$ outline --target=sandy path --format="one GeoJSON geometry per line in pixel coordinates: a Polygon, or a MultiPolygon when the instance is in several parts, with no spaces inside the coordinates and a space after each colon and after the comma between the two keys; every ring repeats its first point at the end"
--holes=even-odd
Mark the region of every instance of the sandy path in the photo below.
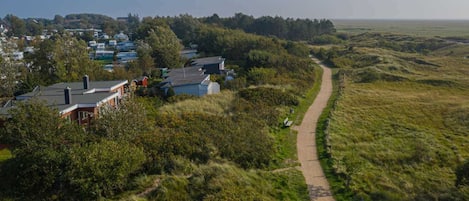
{"type": "Polygon", "coordinates": [[[316,125],[320,115],[325,107],[332,92],[332,74],[330,69],[321,64],[322,63],[318,60],[314,58],[312,60],[319,64],[324,71],[322,78],[322,82],[320,90],[316,98],[313,103],[309,108],[304,117],[301,125],[294,127],[294,129],[298,131],[297,142],[298,158],[301,164],[300,170],[303,172],[310,195],[311,201],[333,201],[334,199],[330,190],[329,184],[320,165],[318,158],[315,137],[316,125]]]}

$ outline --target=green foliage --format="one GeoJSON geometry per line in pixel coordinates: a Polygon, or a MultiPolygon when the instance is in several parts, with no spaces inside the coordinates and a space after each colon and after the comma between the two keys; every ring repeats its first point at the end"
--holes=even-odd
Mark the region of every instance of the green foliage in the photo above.
{"type": "Polygon", "coordinates": [[[173,177],[164,178],[157,190],[150,196],[150,200],[161,201],[171,201],[175,200],[184,201],[189,201],[193,200],[187,192],[188,186],[189,183],[187,179],[173,176],[173,177]]]}
{"type": "Polygon", "coordinates": [[[72,148],[69,154],[69,163],[67,169],[66,177],[70,179],[70,185],[76,195],[76,198],[89,200],[112,195],[117,191],[122,191],[127,184],[129,176],[140,168],[145,160],[145,157],[142,149],[130,144],[123,142],[118,142],[105,140],[100,142],[90,144],[85,146],[72,148]]]}
{"type": "Polygon", "coordinates": [[[317,45],[334,44],[339,44],[343,42],[343,41],[336,36],[334,35],[319,35],[321,36],[317,36],[313,37],[312,42],[313,44],[317,45]]]}
{"type": "Polygon", "coordinates": [[[11,118],[7,121],[2,129],[1,138],[3,142],[10,145],[13,153],[25,151],[31,152],[36,149],[45,148],[60,148],[64,146],[64,142],[72,143],[81,142],[83,139],[83,133],[76,126],[69,124],[63,119],[60,118],[56,110],[52,110],[41,102],[37,100],[31,100],[27,103],[19,103],[9,111],[11,118]],[[66,135],[62,134],[68,132],[71,134],[66,135]]]}
{"type": "Polygon", "coordinates": [[[301,40],[305,41],[310,40],[313,36],[318,35],[334,33],[335,29],[333,23],[329,20],[323,19],[319,20],[315,19],[314,20],[306,19],[295,19],[289,18],[285,19],[278,16],[274,17],[268,16],[264,16],[257,18],[240,13],[236,13],[234,17],[222,18],[215,14],[213,16],[202,18],[201,21],[207,24],[211,24],[232,29],[239,29],[249,33],[253,33],[266,36],[273,36],[284,39],[300,41],[301,40]]]}
{"type": "Polygon", "coordinates": [[[468,160],[464,162],[464,163],[457,167],[457,168],[455,172],[456,176],[456,185],[457,187],[462,186],[469,186],[469,160],[468,160]]]}
{"type": "Polygon", "coordinates": [[[58,36],[51,40],[45,40],[38,45],[38,48],[42,51],[37,51],[26,58],[27,61],[32,63],[32,74],[38,75],[40,79],[46,84],[61,82],[79,81],[83,75],[89,75],[91,79],[95,80],[103,74],[104,70],[99,67],[98,64],[90,60],[88,53],[87,46],[85,42],[64,34],[63,36],[58,36]]]}
{"type": "Polygon", "coordinates": [[[168,101],[168,102],[173,103],[175,103],[186,100],[197,98],[196,96],[184,94],[180,94],[180,95],[169,96],[168,101]]]}
{"type": "MultiPolygon", "coordinates": [[[[233,161],[245,168],[259,168],[268,165],[272,157],[273,151],[273,141],[265,129],[264,125],[261,121],[248,116],[239,115],[233,118],[222,116],[212,115],[197,113],[184,113],[180,115],[175,115],[167,114],[163,115],[156,121],[159,127],[165,128],[170,130],[164,132],[172,131],[179,134],[170,135],[168,141],[179,144],[186,147],[179,147],[172,152],[181,152],[182,155],[198,161],[205,162],[209,160],[214,154],[233,161]],[[179,136],[183,138],[177,140],[172,138],[179,136]],[[212,125],[216,122],[217,126],[212,125]]],[[[167,151],[172,151],[168,148],[167,151]]]]}
{"type": "Polygon", "coordinates": [[[149,34],[149,36],[145,38],[145,41],[151,46],[152,50],[152,56],[155,60],[154,62],[158,68],[173,68],[180,67],[182,63],[179,54],[179,52],[182,48],[181,44],[174,33],[168,27],[164,26],[158,26],[153,29],[149,34]]]}
{"type": "MultiPolygon", "coordinates": [[[[0,133],[1,140],[10,145],[14,157],[4,162],[0,167],[0,177],[2,181],[1,190],[9,195],[28,200],[33,199],[49,200],[54,199],[93,199],[103,196],[109,196],[123,189],[132,173],[139,169],[145,160],[143,150],[126,141],[135,138],[135,133],[130,134],[138,124],[127,125],[122,122],[117,122],[128,128],[115,127],[110,130],[109,126],[116,126],[100,122],[98,130],[109,132],[101,138],[90,133],[85,134],[84,129],[61,118],[56,110],[52,110],[40,102],[33,100],[19,104],[10,110],[11,119],[6,122],[0,133]]],[[[130,116],[130,110],[123,106],[123,110],[115,111],[120,112],[121,118],[130,116]]]]}
{"type": "MultiPolygon", "coordinates": [[[[411,44],[429,43],[415,48],[424,47],[432,50],[445,42],[430,45],[431,41],[411,37],[383,35],[379,36],[368,35],[352,38],[350,48],[337,48],[323,49],[327,58],[333,54],[331,61],[341,68],[340,95],[328,121],[329,126],[323,140],[326,145],[321,155],[329,158],[328,168],[335,176],[331,185],[338,198],[349,200],[464,200],[464,188],[457,189],[454,184],[457,179],[455,170],[469,154],[465,148],[467,128],[465,124],[467,104],[463,100],[467,99],[467,93],[462,89],[469,86],[467,80],[459,78],[458,74],[466,71],[466,64],[463,58],[443,54],[439,55],[441,51],[431,52],[434,56],[430,57],[416,53],[407,53],[414,48],[411,44]],[[381,46],[377,38],[399,46],[398,51],[393,48],[381,46]]],[[[441,45],[447,53],[452,49],[441,45]]]]}
{"type": "Polygon", "coordinates": [[[225,164],[215,164],[211,163],[200,167],[189,177],[185,178],[174,176],[165,178],[161,181],[160,185],[150,198],[150,200],[307,200],[308,196],[301,172],[295,170],[291,170],[279,173],[275,173],[256,171],[244,171],[231,165],[225,164]]]}
{"type": "Polygon", "coordinates": [[[269,84],[273,82],[275,80],[276,74],[277,72],[274,70],[276,69],[266,68],[251,68],[248,73],[247,78],[252,84],[257,85],[269,84]]]}
{"type": "Polygon", "coordinates": [[[25,34],[27,30],[26,29],[26,25],[24,21],[18,17],[11,14],[9,14],[4,17],[4,19],[7,23],[8,22],[10,31],[6,33],[9,36],[17,36],[17,37],[21,36],[25,34]]]}
{"type": "Polygon", "coordinates": [[[258,88],[250,88],[241,90],[238,92],[239,96],[251,102],[256,103],[261,103],[270,106],[280,106],[278,105],[293,106],[298,105],[299,103],[298,99],[293,96],[289,93],[278,89],[272,88],[260,87],[256,87],[258,88]]]}
{"type": "Polygon", "coordinates": [[[4,149],[0,149],[0,163],[9,159],[12,158],[12,155],[10,150],[6,148],[2,148],[4,149]]]}
{"type": "Polygon", "coordinates": [[[100,112],[100,116],[94,120],[91,132],[92,133],[98,136],[119,141],[130,141],[134,139],[142,133],[148,132],[151,130],[150,125],[146,117],[145,111],[142,105],[132,100],[123,100],[120,104],[118,108],[102,108],[100,112]]]}
{"type": "Polygon", "coordinates": [[[184,45],[187,46],[193,41],[195,37],[195,33],[196,29],[200,26],[201,23],[198,20],[187,14],[183,14],[185,15],[180,15],[174,18],[170,24],[171,29],[172,29],[177,36],[178,38],[182,40],[184,45]]]}
{"type": "Polygon", "coordinates": [[[0,97],[12,97],[17,88],[17,76],[19,69],[17,65],[10,61],[4,61],[0,59],[0,75],[4,76],[0,80],[0,97]]]}
{"type": "Polygon", "coordinates": [[[52,199],[56,195],[63,193],[66,184],[66,180],[63,176],[64,172],[63,168],[66,163],[66,154],[58,150],[49,147],[40,149],[19,151],[15,149],[15,157],[5,162],[1,167],[0,176],[2,179],[2,185],[0,185],[2,191],[7,193],[7,195],[14,196],[22,200],[41,199],[52,199]]]}

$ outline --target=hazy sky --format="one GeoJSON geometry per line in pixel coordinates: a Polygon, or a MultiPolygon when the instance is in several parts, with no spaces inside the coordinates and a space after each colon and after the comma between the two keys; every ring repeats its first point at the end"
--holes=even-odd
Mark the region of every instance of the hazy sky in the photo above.
{"type": "Polygon", "coordinates": [[[0,0],[0,18],[8,14],[13,14],[22,18],[33,17],[39,17],[52,19],[55,14],[63,15],[75,13],[95,13],[107,15],[112,17],[125,16],[129,13],[137,14],[141,17],[150,16],[173,16],[186,13],[196,16],[209,16],[215,13],[221,16],[231,16],[237,12],[256,16],[269,15],[273,16],[277,15],[285,17],[342,19],[431,19],[469,19],[469,0],[0,0]]]}

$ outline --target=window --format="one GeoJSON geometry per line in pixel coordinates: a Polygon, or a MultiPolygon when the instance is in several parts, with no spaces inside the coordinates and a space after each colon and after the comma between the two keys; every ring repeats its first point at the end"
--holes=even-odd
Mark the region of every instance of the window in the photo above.
{"type": "Polygon", "coordinates": [[[84,111],[79,111],[78,114],[78,120],[79,124],[82,124],[86,122],[82,122],[86,120],[87,120],[88,116],[88,112],[84,111]]]}
{"type": "Polygon", "coordinates": [[[86,120],[88,117],[88,112],[84,111],[79,111],[78,113],[79,117],[78,115],[79,120],[86,120]]]}

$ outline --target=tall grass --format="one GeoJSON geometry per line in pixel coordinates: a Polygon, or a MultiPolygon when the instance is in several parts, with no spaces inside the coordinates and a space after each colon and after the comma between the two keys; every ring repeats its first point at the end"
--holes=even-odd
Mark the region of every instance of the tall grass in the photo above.
{"type": "Polygon", "coordinates": [[[185,100],[174,104],[169,104],[164,106],[160,108],[160,112],[175,113],[192,112],[196,112],[212,114],[217,115],[225,114],[230,111],[231,104],[235,99],[235,92],[227,90],[223,90],[220,94],[209,95],[198,98],[185,100]]]}
{"type": "MultiPolygon", "coordinates": [[[[290,128],[283,128],[281,129],[272,130],[273,134],[276,144],[276,155],[270,169],[274,169],[299,166],[297,155],[297,131],[295,131],[290,128]]],[[[284,116],[294,121],[294,125],[299,125],[308,109],[314,101],[320,89],[322,80],[322,75],[323,71],[320,67],[316,67],[314,71],[315,73],[315,78],[312,86],[309,90],[304,93],[303,97],[300,98],[299,105],[294,108],[294,113],[290,114],[286,111],[289,108],[285,108],[284,116]]],[[[283,122],[279,123],[282,124],[283,122]]]]}
{"type": "MultiPolygon", "coordinates": [[[[454,190],[455,168],[469,156],[469,135],[469,111],[467,102],[469,95],[467,88],[469,81],[460,74],[468,72],[469,64],[457,58],[449,58],[445,56],[434,56],[430,58],[425,56],[387,51],[396,57],[389,57],[391,63],[396,62],[414,72],[404,81],[389,81],[377,80],[366,83],[358,83],[351,77],[346,78],[343,90],[338,98],[334,110],[330,113],[327,139],[323,134],[319,140],[328,139],[328,146],[320,148],[330,150],[320,150],[321,155],[328,158],[324,161],[326,173],[333,173],[331,185],[338,199],[367,200],[436,200],[448,197],[447,193],[454,190]],[[428,62],[437,63],[439,67],[417,64],[412,60],[402,58],[416,58],[428,62]]],[[[394,73],[388,69],[382,68],[388,73],[394,73]]],[[[318,128],[318,134],[324,128],[318,128]]],[[[366,50],[364,54],[374,50],[366,50]]]]}

